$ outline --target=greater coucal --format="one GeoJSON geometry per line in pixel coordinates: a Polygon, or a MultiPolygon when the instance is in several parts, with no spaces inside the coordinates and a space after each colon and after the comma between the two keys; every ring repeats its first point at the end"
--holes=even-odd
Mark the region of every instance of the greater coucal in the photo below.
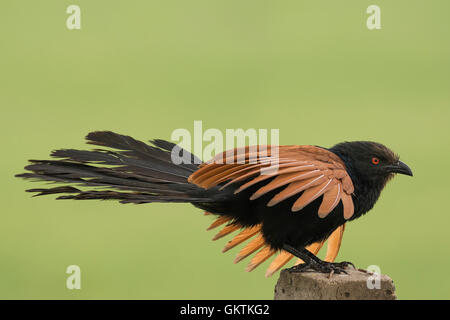
{"type": "Polygon", "coordinates": [[[204,163],[186,150],[178,149],[188,161],[177,164],[173,162],[172,151],[176,144],[162,140],[153,140],[151,146],[127,136],[106,131],[89,133],[86,138],[89,144],[110,148],[115,150],[97,149],[90,151],[67,149],[53,151],[51,156],[60,160],[30,160],[31,164],[24,168],[32,172],[16,175],[23,178],[41,180],[97,188],[93,190],[84,190],[69,186],[26,190],[37,195],[63,194],[56,199],[115,199],[122,203],[187,202],[217,217],[208,229],[227,224],[213,239],[220,238],[235,231],[241,230],[225,247],[226,251],[247,240],[253,238],[238,254],[235,263],[259,250],[246,269],[252,270],[278,251],[278,255],[269,267],[266,275],[270,276],[295,256],[300,259],[292,271],[301,271],[309,268],[322,272],[343,272],[347,262],[334,263],[341,241],[345,223],[361,216],[372,209],[386,183],[397,173],[413,176],[410,168],[400,160],[398,156],[382,144],[367,141],[343,142],[329,148],[306,145],[279,146],[277,150],[266,146],[239,148],[219,154],[211,160],[204,163]],[[315,255],[329,238],[327,255],[324,262],[315,255]]]}

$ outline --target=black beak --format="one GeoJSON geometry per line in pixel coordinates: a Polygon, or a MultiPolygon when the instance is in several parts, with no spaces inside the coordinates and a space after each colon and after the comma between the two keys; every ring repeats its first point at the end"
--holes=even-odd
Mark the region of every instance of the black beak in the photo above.
{"type": "Polygon", "coordinates": [[[399,160],[396,164],[388,166],[387,168],[389,171],[389,172],[394,173],[405,174],[403,175],[413,176],[413,174],[410,168],[404,163],[400,161],[399,160]]]}

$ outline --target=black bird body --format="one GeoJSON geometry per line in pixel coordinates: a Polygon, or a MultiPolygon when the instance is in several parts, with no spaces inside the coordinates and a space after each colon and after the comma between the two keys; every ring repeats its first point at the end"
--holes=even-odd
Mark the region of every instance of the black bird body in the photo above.
{"type": "MultiPolygon", "coordinates": [[[[288,243],[295,247],[305,247],[313,243],[327,239],[334,230],[347,222],[343,215],[343,207],[341,203],[334,208],[326,218],[320,218],[317,214],[322,199],[318,198],[301,210],[301,213],[293,214],[291,209],[297,198],[290,198],[272,207],[267,207],[268,201],[281,191],[283,187],[278,188],[255,200],[249,200],[252,194],[264,185],[270,182],[270,180],[255,185],[238,194],[233,194],[237,187],[233,185],[221,191],[216,188],[216,192],[221,195],[220,200],[206,203],[192,203],[197,207],[219,215],[227,215],[233,218],[235,223],[247,227],[262,224],[262,232],[266,241],[275,249],[282,249],[284,244],[288,243]]],[[[353,216],[348,220],[354,220],[371,210],[377,201],[387,181],[392,177],[393,173],[382,174],[376,179],[366,177],[358,172],[356,160],[351,158],[348,153],[354,151],[351,143],[346,143],[327,150],[339,156],[345,164],[348,174],[352,179],[355,191],[352,197],[355,210],[353,216]]],[[[398,162],[398,157],[383,148],[377,152],[378,157],[389,158],[391,162],[398,162]]],[[[375,144],[368,142],[363,142],[359,149],[363,153],[364,149],[375,144]]]]}
{"type": "Polygon", "coordinates": [[[116,199],[123,203],[178,202],[188,202],[218,217],[216,225],[229,222],[222,231],[223,235],[239,229],[244,230],[229,243],[229,248],[257,233],[252,230],[260,231],[261,236],[248,251],[253,252],[260,248],[267,251],[254,265],[258,265],[277,250],[285,250],[310,264],[323,263],[304,249],[316,243],[321,243],[347,222],[355,219],[366,213],[374,206],[387,182],[397,173],[412,175],[411,170],[391,151],[383,145],[372,142],[343,142],[329,149],[311,146],[290,146],[280,147],[280,169],[276,174],[263,178],[258,169],[265,166],[265,158],[256,164],[218,163],[213,161],[199,165],[194,164],[195,157],[183,149],[184,154],[192,163],[173,164],[171,153],[175,145],[161,140],[153,141],[154,146],[111,132],[94,132],[87,136],[89,143],[118,150],[114,151],[100,149],[95,151],[61,150],[53,152],[52,156],[63,160],[31,160],[32,164],[25,168],[32,172],[18,175],[19,177],[96,187],[101,189],[84,191],[72,186],[27,190],[41,195],[63,193],[58,199],[116,199]],[[293,190],[289,196],[281,197],[289,189],[293,190]]]}
{"type": "Polygon", "coordinates": [[[282,249],[284,243],[289,243],[297,247],[304,247],[318,241],[325,239],[338,227],[344,224],[346,221],[343,216],[343,209],[341,203],[324,219],[319,218],[316,214],[322,199],[317,199],[302,210],[301,214],[292,214],[291,208],[296,199],[291,198],[273,207],[267,207],[266,204],[274,195],[281,190],[277,189],[253,201],[249,200],[250,196],[261,186],[262,182],[237,195],[233,193],[236,188],[229,187],[224,198],[221,202],[203,203],[193,203],[195,206],[207,211],[219,215],[226,215],[232,218],[234,222],[244,227],[249,227],[262,224],[262,233],[265,239],[270,246],[275,249],[282,249]]]}

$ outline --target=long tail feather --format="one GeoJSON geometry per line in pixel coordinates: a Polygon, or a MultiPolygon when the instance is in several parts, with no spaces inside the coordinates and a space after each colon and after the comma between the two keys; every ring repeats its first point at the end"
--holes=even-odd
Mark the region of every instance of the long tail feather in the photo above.
{"type": "Polygon", "coordinates": [[[127,136],[108,131],[90,132],[86,138],[89,144],[110,148],[116,150],[106,150],[100,149],[88,151],[84,150],[65,149],[53,151],[51,156],[59,160],[30,160],[31,164],[24,168],[30,172],[15,175],[21,178],[58,183],[70,184],[71,186],[29,189],[28,192],[38,192],[38,195],[63,194],[56,199],[73,199],[77,200],[96,199],[111,199],[118,200],[122,203],[175,202],[206,202],[211,201],[205,193],[198,186],[188,183],[188,178],[198,167],[200,160],[185,150],[180,148],[184,159],[190,159],[191,163],[185,163],[177,164],[173,163],[171,154],[174,144],[163,140],[154,140],[150,145],[127,136]],[[72,186],[96,187],[92,190],[83,190],[72,186]]]}

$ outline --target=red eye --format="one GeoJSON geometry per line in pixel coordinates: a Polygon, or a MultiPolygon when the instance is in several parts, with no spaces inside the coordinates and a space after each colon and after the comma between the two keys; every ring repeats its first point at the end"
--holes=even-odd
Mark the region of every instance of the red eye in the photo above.
{"type": "Polygon", "coordinates": [[[378,165],[380,161],[378,158],[374,157],[372,158],[372,162],[374,165],[378,165]]]}

